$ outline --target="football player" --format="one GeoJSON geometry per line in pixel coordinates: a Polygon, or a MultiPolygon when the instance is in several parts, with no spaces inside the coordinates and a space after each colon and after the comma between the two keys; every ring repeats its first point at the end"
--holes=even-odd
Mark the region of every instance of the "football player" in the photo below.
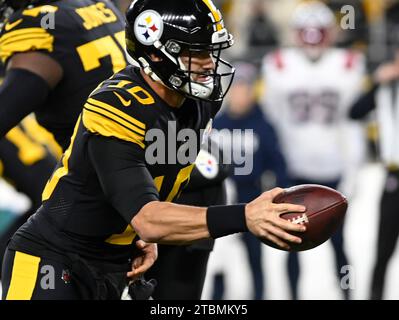
{"type": "Polygon", "coordinates": [[[126,66],[126,60],[124,52],[124,25],[118,11],[110,1],[84,0],[58,1],[44,0],[0,0],[0,10],[2,25],[0,36],[0,58],[6,66],[6,72],[3,84],[0,87],[0,99],[2,103],[0,110],[0,138],[30,113],[34,112],[39,123],[54,135],[56,140],[65,151],[69,144],[74,125],[82,108],[82,104],[93,89],[102,81],[126,66]]]}
{"type": "MultiPolygon", "coordinates": [[[[126,39],[129,58],[140,64],[140,68],[129,66],[102,83],[89,97],[77,122],[70,145],[44,191],[42,207],[19,230],[10,241],[3,265],[3,299],[85,299],[118,299],[126,281],[126,271],[130,270],[130,260],[132,256],[132,242],[137,235],[146,242],[173,244],[189,243],[201,239],[221,237],[228,234],[249,230],[259,237],[264,237],[285,248],[292,242],[301,242],[301,238],[291,235],[288,231],[303,232],[306,228],[281,219],[279,215],[286,212],[304,212],[304,206],[289,204],[273,204],[271,200],[283,190],[277,189],[261,195],[251,203],[232,206],[195,207],[171,203],[188,181],[193,165],[172,161],[156,161],[148,155],[151,140],[146,134],[163,133],[164,141],[180,147],[186,141],[176,141],[175,134],[179,129],[190,129],[200,141],[200,132],[216,114],[233,75],[233,68],[220,57],[221,51],[232,45],[233,38],[224,27],[221,14],[210,0],[135,0],[128,10],[126,39]],[[63,274],[62,279],[56,276],[53,290],[47,290],[41,286],[41,268],[51,265],[55,274],[63,274]]],[[[166,159],[177,155],[176,148],[169,146],[165,149],[166,159]]]]}
{"type": "MultiPolygon", "coordinates": [[[[35,133],[25,131],[26,125],[15,127],[28,115],[34,112],[39,123],[53,134],[58,144],[65,150],[69,143],[73,128],[86,98],[99,82],[126,66],[126,59],[124,53],[124,25],[117,9],[109,1],[79,0],[65,1],[37,0],[0,0],[0,55],[1,63],[6,68],[3,81],[0,85],[0,138],[6,136],[0,143],[1,159],[5,166],[4,174],[11,180],[18,190],[25,192],[31,198],[35,211],[41,202],[41,193],[57,162],[37,141],[41,136],[35,128],[35,133]]],[[[0,247],[5,247],[8,235],[12,235],[31,213],[30,211],[16,221],[0,241],[0,247]]],[[[24,120],[27,125],[32,121],[24,120]]]]}
{"type": "MultiPolygon", "coordinates": [[[[56,155],[59,150],[54,150],[48,140],[43,134],[44,129],[37,124],[33,117],[27,117],[19,125],[15,127],[2,139],[0,139],[0,176],[4,178],[17,190],[25,194],[31,200],[31,205],[28,211],[24,214],[17,217],[0,235],[0,266],[8,240],[14,233],[41,204],[41,193],[57,162],[56,155]]],[[[0,85],[1,83],[4,70],[0,62],[0,85]]]]}
{"type": "MultiPolygon", "coordinates": [[[[364,140],[361,127],[353,122],[348,121],[347,113],[351,104],[362,91],[365,74],[365,59],[361,53],[350,50],[333,48],[336,32],[336,22],[332,11],[320,1],[310,1],[299,5],[293,14],[292,27],[298,47],[277,50],[264,58],[263,73],[267,88],[263,98],[263,105],[268,116],[277,130],[287,162],[290,177],[294,185],[310,183],[322,184],[336,189],[339,185],[345,188],[344,193],[348,195],[352,183],[350,178],[355,176],[356,170],[360,165],[364,151],[364,140]]],[[[339,277],[342,266],[349,264],[343,249],[342,229],[332,237],[337,264],[337,274],[339,277]]],[[[299,271],[297,256],[294,252],[289,259],[290,278],[293,291],[293,298],[297,298],[297,286],[299,271]]],[[[349,296],[349,290],[344,290],[345,298],[349,296]]]]}
{"type": "MultiPolygon", "coordinates": [[[[8,133],[5,138],[0,139],[0,175],[10,182],[17,190],[26,194],[30,199],[32,203],[32,207],[35,211],[41,202],[41,193],[50,175],[56,164],[57,160],[55,159],[56,155],[46,148],[47,140],[41,139],[40,142],[38,138],[44,136],[38,132],[43,129],[38,126],[33,117],[28,117],[8,133]]],[[[4,68],[0,62],[0,86],[3,81],[3,76],[4,68]]]]}
{"type": "Polygon", "coordinates": [[[399,130],[397,117],[399,113],[397,101],[398,97],[399,65],[399,50],[396,48],[395,57],[393,60],[381,64],[374,73],[372,78],[373,82],[370,90],[358,99],[351,109],[350,114],[351,118],[356,119],[362,119],[369,115],[370,112],[375,111],[375,115],[378,125],[378,141],[380,161],[383,163],[386,174],[383,191],[379,203],[380,216],[379,221],[377,241],[377,250],[373,269],[370,294],[369,299],[376,300],[381,300],[384,296],[384,290],[388,265],[391,258],[394,253],[399,235],[399,218],[397,213],[399,209],[398,203],[399,189],[399,150],[397,142],[398,130],[399,130]]]}
{"type": "MultiPolygon", "coordinates": [[[[253,156],[253,171],[247,175],[232,175],[231,180],[237,190],[237,194],[233,203],[247,202],[253,199],[262,191],[268,190],[275,186],[284,187],[288,186],[286,167],[274,129],[270,124],[256,101],[255,91],[257,78],[257,69],[254,65],[244,62],[238,62],[234,64],[236,70],[235,79],[228,96],[225,111],[215,121],[215,126],[223,137],[222,133],[227,131],[232,137],[234,129],[253,129],[252,139],[222,139],[224,148],[236,153],[245,145],[245,153],[253,156]]],[[[248,256],[248,260],[251,271],[253,292],[252,299],[259,300],[264,299],[264,269],[262,265],[262,243],[250,233],[245,233],[242,237],[248,256]]],[[[223,293],[215,290],[221,286],[215,285],[214,298],[220,299],[223,293]]],[[[224,298],[229,295],[226,291],[224,298]]],[[[235,281],[242,282],[237,278],[235,281]]],[[[220,281],[216,276],[215,280],[220,281]]]]}
{"type": "MultiPolygon", "coordinates": [[[[146,273],[146,277],[156,279],[157,285],[152,295],[155,300],[200,300],[205,282],[205,277],[207,273],[208,261],[210,254],[214,247],[214,240],[210,239],[205,239],[186,245],[158,245],[158,258],[155,264],[146,273]]],[[[198,206],[225,205],[227,200],[224,181],[231,173],[232,168],[230,164],[225,164],[215,159],[222,159],[223,150],[216,141],[212,138],[210,143],[204,143],[196,160],[188,185],[182,192],[181,196],[174,201],[176,203],[194,206],[198,206]]]]}

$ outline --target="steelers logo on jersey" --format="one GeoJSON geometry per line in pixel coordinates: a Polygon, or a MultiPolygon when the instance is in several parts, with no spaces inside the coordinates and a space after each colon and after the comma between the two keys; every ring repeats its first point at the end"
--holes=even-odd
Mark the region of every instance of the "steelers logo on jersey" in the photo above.
{"type": "Polygon", "coordinates": [[[152,45],[161,38],[163,31],[163,21],[159,13],[153,10],[146,10],[139,15],[135,21],[134,30],[137,39],[143,44],[148,46],[152,45]]]}
{"type": "Polygon", "coordinates": [[[195,162],[196,166],[201,174],[206,178],[209,179],[213,179],[218,175],[219,169],[218,163],[216,158],[215,157],[215,156],[204,150],[201,150],[199,153],[195,162]]]}

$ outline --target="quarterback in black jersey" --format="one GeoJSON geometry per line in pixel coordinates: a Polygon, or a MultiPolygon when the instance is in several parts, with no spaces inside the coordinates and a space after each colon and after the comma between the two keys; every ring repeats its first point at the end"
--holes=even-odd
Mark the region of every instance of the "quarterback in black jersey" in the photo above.
{"type": "Polygon", "coordinates": [[[118,299],[126,282],[126,271],[130,270],[129,264],[134,255],[132,243],[136,236],[149,243],[186,244],[197,240],[220,237],[237,232],[249,231],[260,237],[267,238],[282,247],[289,248],[289,242],[301,242],[300,238],[292,235],[287,231],[304,232],[305,227],[281,219],[278,215],[288,212],[303,212],[305,207],[291,204],[273,204],[271,200],[283,190],[275,189],[261,195],[251,203],[229,206],[194,207],[171,203],[188,183],[194,164],[171,161],[186,142],[176,140],[176,134],[187,128],[194,132],[197,140],[201,142],[201,132],[216,114],[227,91],[234,72],[230,65],[220,58],[221,51],[232,45],[232,37],[224,27],[221,15],[211,0],[134,0],[127,12],[126,42],[129,58],[141,67],[129,66],[102,83],[90,95],[78,120],[69,146],[44,190],[42,207],[19,230],[10,241],[3,266],[3,299],[118,299]],[[156,133],[161,133],[166,145],[164,158],[166,162],[154,160],[147,155],[154,142],[148,138],[156,133]],[[41,268],[49,265],[54,268],[57,282],[51,291],[41,286],[41,268]]]}
{"type": "Polygon", "coordinates": [[[126,66],[123,18],[110,0],[0,0],[0,59],[7,68],[3,84],[0,87],[0,138],[30,113],[35,112],[38,122],[55,136],[56,140],[64,150],[68,147],[75,123],[82,109],[82,105],[92,90],[102,81],[126,66]]]}

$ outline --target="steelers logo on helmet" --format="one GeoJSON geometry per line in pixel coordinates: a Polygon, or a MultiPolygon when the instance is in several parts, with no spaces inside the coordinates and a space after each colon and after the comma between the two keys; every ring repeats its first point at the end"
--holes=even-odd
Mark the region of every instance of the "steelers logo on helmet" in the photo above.
{"type": "Polygon", "coordinates": [[[146,10],[139,15],[136,19],[134,26],[134,30],[136,38],[143,44],[148,46],[152,45],[162,37],[163,31],[164,26],[162,18],[159,13],[153,10],[146,10]]]}

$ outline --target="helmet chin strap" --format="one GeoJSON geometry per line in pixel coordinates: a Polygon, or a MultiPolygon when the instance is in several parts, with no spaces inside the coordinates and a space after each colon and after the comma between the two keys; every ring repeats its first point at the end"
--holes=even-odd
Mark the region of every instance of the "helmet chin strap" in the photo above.
{"type": "Polygon", "coordinates": [[[127,54],[127,59],[129,63],[135,66],[142,67],[142,69],[146,75],[148,75],[153,81],[162,83],[163,84],[164,84],[162,80],[153,72],[149,64],[145,58],[141,57],[139,59],[139,63],[128,55],[127,54]]]}
{"type": "Polygon", "coordinates": [[[195,82],[190,80],[189,82],[184,85],[181,89],[184,92],[190,95],[198,98],[202,98],[206,99],[210,97],[214,89],[214,85],[212,80],[211,80],[207,83],[201,83],[195,82]]]}

